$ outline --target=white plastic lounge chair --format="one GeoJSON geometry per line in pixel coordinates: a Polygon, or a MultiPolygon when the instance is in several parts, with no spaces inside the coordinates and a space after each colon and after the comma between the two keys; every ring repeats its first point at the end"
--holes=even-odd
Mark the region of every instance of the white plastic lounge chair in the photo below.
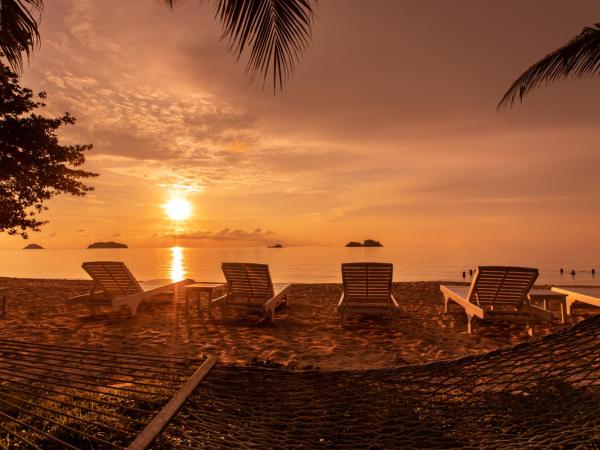
{"type": "Polygon", "coordinates": [[[595,306],[600,307],[600,287],[571,287],[567,288],[559,287],[552,287],[551,291],[567,295],[566,296],[567,315],[571,315],[571,309],[574,302],[577,301],[595,306]]]}
{"type": "Polygon", "coordinates": [[[218,306],[222,308],[234,307],[258,311],[264,311],[265,315],[269,316],[272,323],[275,318],[275,308],[282,303],[287,303],[287,288],[291,285],[279,283],[273,284],[271,278],[268,265],[252,263],[223,263],[222,267],[227,283],[227,294],[212,301],[211,306],[218,306]]]}
{"type": "Polygon", "coordinates": [[[168,280],[154,280],[146,282],[140,282],[136,279],[123,262],[103,261],[96,261],[92,262],[83,262],[82,267],[90,276],[94,282],[90,293],[73,297],[66,299],[66,305],[88,304],[90,311],[94,315],[96,305],[109,305],[115,308],[122,306],[127,306],[132,316],[135,316],[142,301],[151,296],[162,293],[173,291],[176,286],[188,284],[193,281],[187,280],[173,283],[168,280]]]}
{"type": "Polygon", "coordinates": [[[394,327],[397,312],[399,311],[399,306],[392,292],[393,264],[381,263],[359,262],[361,263],[348,263],[342,264],[343,291],[336,309],[343,327],[345,314],[352,313],[384,315],[390,315],[394,327]]]}
{"type": "Polygon", "coordinates": [[[538,276],[538,270],[529,268],[494,266],[483,266],[478,268],[470,286],[441,285],[440,289],[443,294],[445,303],[445,312],[448,312],[448,301],[452,300],[465,309],[468,322],[468,333],[472,333],[472,320],[474,316],[484,320],[499,320],[515,322],[526,322],[529,335],[533,334],[532,323],[540,321],[552,321],[552,313],[547,310],[531,305],[528,298],[528,294],[538,276]]]}

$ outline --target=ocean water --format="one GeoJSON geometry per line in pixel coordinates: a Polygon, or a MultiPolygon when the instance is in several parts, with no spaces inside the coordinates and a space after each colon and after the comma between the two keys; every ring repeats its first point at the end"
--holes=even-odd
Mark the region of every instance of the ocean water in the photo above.
{"type": "Polygon", "coordinates": [[[513,265],[540,268],[540,282],[557,284],[572,283],[591,285],[600,285],[600,275],[592,275],[591,268],[600,269],[600,258],[583,252],[569,254],[548,252],[517,252],[506,249],[498,249],[493,252],[474,249],[398,248],[291,247],[278,249],[258,248],[193,248],[173,247],[163,248],[32,250],[0,250],[0,276],[38,278],[84,279],[88,276],[81,268],[82,262],[95,260],[124,261],[139,280],[147,280],[161,278],[179,279],[191,278],[197,281],[222,281],[223,277],[220,267],[222,262],[256,262],[269,264],[274,282],[306,283],[341,282],[340,264],[344,262],[373,261],[394,263],[394,281],[447,280],[462,281],[462,272],[471,269],[480,265],[513,265]],[[575,277],[568,274],[573,268],[578,272],[575,277]],[[566,272],[562,276],[559,270],[563,266],[566,272]]]}

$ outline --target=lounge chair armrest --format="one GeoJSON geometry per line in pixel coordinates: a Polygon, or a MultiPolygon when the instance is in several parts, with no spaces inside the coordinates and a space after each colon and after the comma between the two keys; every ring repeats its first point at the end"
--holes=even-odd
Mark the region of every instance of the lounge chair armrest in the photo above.
{"type": "Polygon", "coordinates": [[[339,301],[337,305],[338,309],[344,302],[344,293],[343,291],[340,297],[339,301]]]}
{"type": "Polygon", "coordinates": [[[395,297],[392,292],[391,297],[391,299],[393,304],[395,308],[399,308],[399,305],[395,297]]]}
{"type": "Polygon", "coordinates": [[[286,286],[286,288],[282,290],[282,291],[278,293],[270,299],[264,304],[265,310],[267,311],[276,307],[280,302],[281,304],[281,298],[286,296],[289,286],[286,286]]]}

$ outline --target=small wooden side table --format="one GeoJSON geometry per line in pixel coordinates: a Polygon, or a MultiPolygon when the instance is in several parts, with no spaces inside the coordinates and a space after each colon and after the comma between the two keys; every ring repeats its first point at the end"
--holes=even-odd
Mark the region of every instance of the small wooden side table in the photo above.
{"type": "Polygon", "coordinates": [[[6,287],[0,287],[1,307],[1,311],[2,315],[6,315],[7,307],[7,294],[10,288],[6,287]]]}
{"type": "Polygon", "coordinates": [[[538,301],[542,301],[544,309],[548,309],[548,302],[560,302],[561,314],[561,323],[565,323],[568,312],[567,307],[567,296],[568,295],[543,289],[532,289],[528,295],[530,302],[538,301]]]}
{"type": "Polygon", "coordinates": [[[227,285],[223,283],[203,282],[199,282],[197,283],[189,284],[184,286],[186,303],[186,308],[188,307],[190,298],[195,292],[197,303],[198,311],[200,311],[200,301],[203,293],[205,294],[208,300],[208,311],[210,315],[211,301],[215,298],[221,295],[224,295],[224,291],[226,291],[227,285]]]}

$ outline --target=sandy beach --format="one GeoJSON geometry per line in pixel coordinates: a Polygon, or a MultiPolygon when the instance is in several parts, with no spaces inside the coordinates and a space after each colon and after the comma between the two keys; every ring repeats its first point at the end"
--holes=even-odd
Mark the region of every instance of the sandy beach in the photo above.
{"type": "MultiPolygon", "coordinates": [[[[175,299],[169,294],[145,300],[135,318],[129,318],[125,309],[101,308],[93,318],[85,306],[65,306],[64,298],[88,292],[90,281],[0,278],[0,285],[10,289],[6,316],[0,318],[4,338],[71,346],[80,346],[142,353],[187,356],[216,355],[222,363],[245,365],[257,360],[271,362],[299,369],[314,367],[329,369],[393,367],[463,357],[511,345],[529,339],[523,327],[516,324],[475,322],[474,334],[467,334],[465,313],[457,305],[451,305],[449,313],[445,315],[438,282],[410,282],[394,284],[394,293],[402,309],[397,328],[393,329],[388,319],[364,316],[350,316],[345,327],[340,327],[335,307],[341,293],[341,284],[297,284],[290,287],[289,304],[278,309],[274,325],[254,314],[233,311],[225,319],[218,309],[208,318],[204,299],[199,311],[194,300],[187,308],[182,292],[175,299]]],[[[537,325],[536,334],[545,334],[581,320],[595,313],[595,308],[576,305],[567,325],[562,325],[557,318],[551,326],[537,325]]]]}

